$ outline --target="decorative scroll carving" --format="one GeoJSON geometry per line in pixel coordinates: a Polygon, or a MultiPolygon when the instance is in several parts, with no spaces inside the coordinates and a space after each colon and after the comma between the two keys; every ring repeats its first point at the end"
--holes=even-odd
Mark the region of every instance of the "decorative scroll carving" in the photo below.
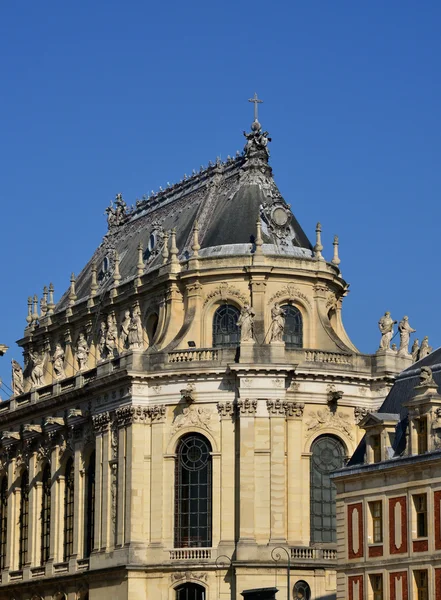
{"type": "Polygon", "coordinates": [[[127,426],[133,423],[138,423],[145,422],[150,416],[148,407],[128,405],[117,409],[116,414],[117,422],[119,427],[127,426]]]}
{"type": "Polygon", "coordinates": [[[294,402],[285,401],[284,404],[285,409],[287,418],[288,417],[301,418],[303,417],[304,409],[304,403],[294,402]]]}
{"type": "Polygon", "coordinates": [[[354,410],[354,418],[357,425],[362,421],[362,419],[366,417],[371,411],[370,409],[363,407],[355,407],[354,410]]]}
{"type": "Polygon", "coordinates": [[[275,400],[267,400],[266,404],[267,404],[268,411],[270,416],[285,416],[285,407],[284,402],[283,402],[279,399],[275,400]]]}
{"type": "Polygon", "coordinates": [[[171,572],[171,581],[174,582],[183,580],[190,581],[196,580],[208,582],[208,578],[207,573],[198,573],[191,571],[184,572],[171,572]]]}
{"type": "Polygon", "coordinates": [[[101,434],[107,431],[109,427],[110,421],[110,415],[108,411],[101,413],[92,416],[93,427],[96,433],[101,434]]]}
{"type": "Polygon", "coordinates": [[[204,302],[204,306],[211,300],[220,297],[224,301],[232,297],[239,301],[243,305],[247,304],[250,300],[236,288],[230,285],[226,282],[223,282],[207,295],[204,302]]]}
{"type": "Polygon", "coordinates": [[[307,432],[313,432],[325,427],[332,427],[346,434],[349,439],[353,440],[352,427],[349,418],[350,417],[342,412],[335,413],[327,407],[309,413],[309,418],[306,422],[307,432]]]}
{"type": "Polygon", "coordinates": [[[233,402],[229,401],[228,401],[224,403],[219,402],[217,405],[218,412],[220,416],[221,419],[233,419],[235,415],[235,406],[233,402]]]}
{"type": "Polygon", "coordinates": [[[295,286],[289,284],[281,289],[270,297],[268,304],[269,306],[279,300],[283,301],[284,300],[293,301],[297,299],[300,299],[310,307],[311,307],[311,303],[308,297],[303,293],[295,286]]]}
{"type": "Polygon", "coordinates": [[[253,399],[253,400],[248,399],[240,400],[239,400],[237,404],[238,405],[238,409],[241,415],[246,416],[254,416],[256,412],[257,408],[257,400],[253,399]]]}
{"type": "Polygon", "coordinates": [[[183,409],[182,413],[176,416],[172,424],[171,435],[174,435],[180,428],[187,426],[198,426],[211,431],[210,423],[212,414],[208,408],[204,407],[190,406],[183,409]]]}

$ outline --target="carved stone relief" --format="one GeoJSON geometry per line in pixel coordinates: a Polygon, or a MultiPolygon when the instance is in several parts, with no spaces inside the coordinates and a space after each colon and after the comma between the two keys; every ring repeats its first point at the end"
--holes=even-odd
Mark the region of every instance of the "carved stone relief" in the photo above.
{"type": "Polygon", "coordinates": [[[224,403],[219,402],[217,405],[218,412],[221,419],[233,419],[235,415],[235,406],[233,402],[229,401],[228,401],[224,403]]]}
{"type": "Polygon", "coordinates": [[[307,433],[313,432],[325,427],[332,427],[344,433],[349,439],[353,440],[352,427],[349,416],[341,412],[335,413],[327,407],[316,411],[312,411],[308,414],[309,418],[306,422],[307,433]]]}
{"type": "Polygon", "coordinates": [[[272,304],[279,300],[289,300],[293,301],[297,299],[300,299],[309,306],[311,307],[311,303],[308,297],[303,293],[294,285],[287,285],[271,296],[268,302],[268,305],[272,304]]]}
{"type": "Polygon", "coordinates": [[[223,282],[207,295],[204,302],[204,306],[211,300],[216,298],[220,298],[224,301],[232,297],[236,299],[243,305],[247,304],[250,300],[236,288],[232,286],[230,286],[227,282],[223,282]]]}
{"type": "Polygon", "coordinates": [[[240,415],[247,416],[254,416],[256,412],[257,408],[257,400],[243,399],[245,400],[239,400],[237,406],[238,404],[238,409],[240,413],[240,415]]]}
{"type": "Polygon", "coordinates": [[[172,424],[170,435],[174,435],[180,428],[187,426],[198,426],[208,430],[212,430],[210,424],[212,413],[207,407],[191,406],[189,407],[184,407],[183,411],[176,416],[172,424]]]}

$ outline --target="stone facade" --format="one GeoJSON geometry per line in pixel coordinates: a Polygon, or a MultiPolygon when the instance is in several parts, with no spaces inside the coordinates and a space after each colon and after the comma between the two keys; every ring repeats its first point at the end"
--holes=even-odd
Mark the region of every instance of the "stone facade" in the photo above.
{"type": "Polygon", "coordinates": [[[243,589],[278,586],[280,597],[286,597],[286,555],[290,562],[291,585],[303,586],[313,599],[335,598],[336,551],[331,496],[328,503],[330,514],[312,513],[310,479],[315,457],[324,473],[352,455],[362,436],[358,421],[381,405],[398,372],[412,360],[385,347],[372,356],[359,353],[346,334],[341,319],[342,303],[348,287],[341,274],[335,241],[332,262],[323,259],[320,230],[313,250],[277,189],[268,164],[267,135],[255,121],[243,155],[217,163],[129,210],[120,194],[108,211],[109,230],[93,258],[56,305],[52,286],[46,288],[39,309],[37,299],[29,298],[27,326],[20,342],[26,359],[22,373],[16,364],[15,394],[0,406],[2,507],[1,598],[120,600],[144,598],[174,600],[183,585],[203,592],[205,600],[241,598],[243,589]],[[205,525],[187,526],[194,518],[185,513],[180,459],[185,439],[195,444],[184,460],[200,459],[207,474],[198,491],[208,495],[205,525]],[[237,223],[225,224],[223,202],[237,223]],[[316,455],[317,442],[330,445],[316,455]],[[241,337],[234,316],[241,314],[241,337]],[[46,465],[50,468],[50,479],[43,479],[46,465]],[[225,325],[231,338],[222,337],[225,325]],[[247,220],[254,205],[251,226],[247,220]]]}

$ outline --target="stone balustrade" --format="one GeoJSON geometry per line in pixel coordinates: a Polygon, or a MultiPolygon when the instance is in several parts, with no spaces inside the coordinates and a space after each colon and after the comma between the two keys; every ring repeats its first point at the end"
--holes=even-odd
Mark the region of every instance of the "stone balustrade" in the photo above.
{"type": "Polygon", "coordinates": [[[212,553],[212,548],[185,548],[183,549],[174,549],[169,551],[170,555],[170,560],[176,561],[185,560],[204,560],[211,559],[212,553]]]}
{"type": "Polygon", "coordinates": [[[334,548],[319,548],[303,546],[297,546],[293,547],[290,547],[290,556],[292,561],[337,561],[337,550],[334,548]]]}
{"type": "Polygon", "coordinates": [[[340,353],[319,351],[320,350],[305,350],[305,362],[320,362],[329,364],[348,365],[352,365],[352,355],[340,353]]]}
{"type": "Polygon", "coordinates": [[[197,361],[215,361],[219,360],[219,349],[213,348],[197,348],[193,349],[189,349],[172,351],[168,353],[168,363],[177,363],[197,361]]]}

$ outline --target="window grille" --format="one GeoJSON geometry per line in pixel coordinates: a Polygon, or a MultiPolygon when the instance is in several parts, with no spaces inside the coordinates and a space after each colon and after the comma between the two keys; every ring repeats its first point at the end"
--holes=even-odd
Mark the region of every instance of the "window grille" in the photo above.
{"type": "Polygon", "coordinates": [[[176,600],[206,600],[205,590],[203,587],[197,584],[190,583],[186,583],[176,588],[176,600]]]}
{"type": "Polygon", "coordinates": [[[178,446],[175,471],[175,547],[179,548],[186,547],[211,547],[212,508],[212,471],[211,448],[209,442],[200,434],[188,434],[182,438],[178,446]]]}
{"type": "Polygon", "coordinates": [[[86,558],[90,556],[94,546],[94,518],[95,496],[95,451],[93,451],[89,459],[89,463],[86,475],[86,500],[85,523],[85,542],[84,546],[85,550],[84,555],[86,558]]]}
{"type": "Polygon", "coordinates": [[[74,467],[72,458],[69,458],[66,464],[65,475],[64,513],[64,534],[63,559],[66,563],[73,554],[73,540],[74,518],[74,467]]]}
{"type": "Polygon", "coordinates": [[[428,532],[427,523],[427,495],[425,494],[414,495],[414,503],[416,515],[416,521],[417,537],[427,537],[428,532]]]}
{"type": "Polygon", "coordinates": [[[417,570],[419,571],[414,571],[414,575],[417,594],[417,600],[429,600],[428,589],[428,574],[427,570],[417,570]]]}
{"type": "Polygon", "coordinates": [[[283,337],[287,348],[303,348],[303,335],[302,316],[299,310],[295,306],[289,305],[283,305],[281,307],[285,313],[285,327],[283,337]]]}
{"type": "Polygon", "coordinates": [[[29,479],[28,472],[26,471],[22,474],[21,483],[20,509],[19,526],[19,569],[21,570],[28,561],[28,541],[29,519],[29,479]]]}
{"type": "Polygon", "coordinates": [[[1,529],[0,536],[0,569],[5,569],[6,553],[7,531],[7,517],[8,495],[8,480],[7,476],[4,476],[1,483],[0,494],[0,525],[1,529]]]}
{"type": "Polygon", "coordinates": [[[417,441],[418,449],[417,447],[418,454],[422,454],[426,452],[428,448],[427,445],[427,420],[424,416],[415,421],[415,423],[417,434],[417,441]]]}
{"type": "Polygon", "coordinates": [[[372,521],[372,537],[373,543],[381,543],[383,540],[383,530],[382,507],[382,501],[375,501],[369,503],[372,521]]]}
{"type": "Polygon", "coordinates": [[[47,463],[44,469],[42,479],[42,495],[41,518],[41,565],[48,561],[50,556],[50,530],[51,508],[51,468],[49,463],[47,463]]]}
{"type": "Polygon", "coordinates": [[[294,589],[294,596],[293,596],[295,600],[310,600],[311,596],[311,591],[309,585],[304,581],[299,581],[295,584],[294,589]]]}
{"type": "Polygon", "coordinates": [[[217,309],[213,318],[213,347],[235,347],[239,345],[240,341],[240,331],[237,322],[240,315],[240,311],[232,305],[224,304],[217,309]]]}
{"type": "Polygon", "coordinates": [[[331,480],[330,476],[333,471],[344,466],[344,458],[345,454],[343,445],[338,439],[331,436],[321,436],[314,441],[311,450],[312,454],[311,459],[310,479],[311,509],[311,542],[318,543],[336,542],[336,518],[335,497],[336,493],[335,486],[331,480]]]}

